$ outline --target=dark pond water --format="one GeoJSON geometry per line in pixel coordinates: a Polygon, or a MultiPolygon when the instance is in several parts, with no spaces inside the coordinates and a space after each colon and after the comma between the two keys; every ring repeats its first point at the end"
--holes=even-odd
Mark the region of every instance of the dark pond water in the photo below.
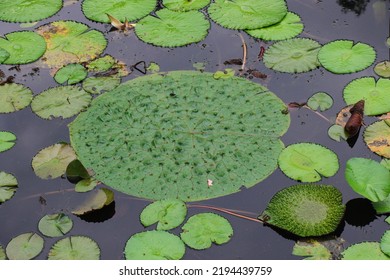
{"type": "MultiPolygon", "coordinates": [[[[0,170],[14,174],[19,183],[19,188],[12,199],[0,205],[0,243],[4,248],[12,238],[22,233],[30,231],[36,232],[39,219],[44,215],[62,211],[70,215],[75,225],[68,235],[86,235],[94,239],[101,246],[101,259],[123,259],[124,244],[132,234],[145,230],[139,222],[139,213],[148,203],[115,191],[115,205],[106,212],[104,222],[85,221],[71,214],[71,210],[85,199],[85,195],[72,191],[74,186],[65,179],[41,180],[34,173],[31,167],[31,159],[41,149],[60,141],[69,141],[67,124],[73,119],[47,121],[39,118],[28,108],[15,113],[0,116],[0,130],[12,131],[18,136],[17,144],[10,150],[0,154],[0,170]],[[42,205],[40,197],[44,198],[46,203],[42,205]]],[[[69,19],[83,22],[105,33],[109,43],[105,52],[131,66],[140,61],[159,63],[161,71],[192,69],[195,62],[206,62],[206,71],[214,72],[225,68],[224,61],[242,57],[241,41],[237,32],[213,24],[207,38],[202,42],[185,47],[172,49],[153,47],[142,42],[131,32],[127,37],[117,32],[108,32],[111,26],[87,21],[81,12],[79,1],[73,1],[52,18],[40,22],[37,26],[25,29],[33,29],[48,22],[63,19],[69,19]]],[[[389,1],[369,0],[343,1],[287,0],[289,9],[302,17],[305,27],[302,37],[312,38],[323,44],[335,39],[347,39],[364,42],[373,46],[377,53],[377,62],[389,59],[389,50],[384,43],[389,35],[389,1]],[[376,2],[385,2],[385,9],[377,11],[372,8],[376,2]]],[[[381,160],[367,148],[360,136],[352,149],[346,142],[335,142],[328,137],[327,130],[331,124],[307,109],[293,109],[291,113],[291,126],[282,139],[286,145],[298,142],[315,142],[330,148],[338,154],[340,162],[339,172],[333,177],[321,180],[322,184],[331,184],[340,189],[347,207],[347,215],[336,235],[344,240],[343,246],[363,241],[378,241],[385,230],[389,227],[384,221],[385,216],[374,216],[368,202],[352,191],[344,179],[345,162],[353,156],[381,160]]],[[[375,75],[372,67],[355,74],[335,75],[321,69],[298,75],[278,73],[266,69],[257,58],[260,47],[266,45],[242,33],[248,46],[248,65],[268,74],[267,80],[253,79],[257,82],[265,85],[285,102],[305,102],[314,92],[325,91],[334,98],[334,106],[323,114],[331,120],[345,104],[342,98],[342,90],[347,83],[358,77],[375,75]]],[[[228,244],[201,251],[187,249],[184,259],[300,259],[290,254],[296,238],[256,223],[220,213],[230,221],[234,229],[234,236],[228,244]]],[[[271,176],[254,187],[226,197],[200,202],[200,204],[248,211],[253,218],[262,212],[273,195],[279,190],[297,183],[276,170],[271,176]]],[[[29,86],[35,94],[56,85],[48,70],[42,68],[37,72],[32,71],[36,64],[20,66],[20,71],[0,64],[0,70],[15,77],[14,81],[29,86]]],[[[20,29],[18,24],[0,23],[1,35],[20,29]]],[[[45,248],[37,259],[45,259],[50,248],[57,238],[45,238],[45,248]]],[[[189,215],[207,210],[197,208],[189,208],[189,215]]],[[[134,72],[122,80],[130,79],[143,74],[134,72]]],[[[366,124],[374,121],[367,117],[366,124]]]]}

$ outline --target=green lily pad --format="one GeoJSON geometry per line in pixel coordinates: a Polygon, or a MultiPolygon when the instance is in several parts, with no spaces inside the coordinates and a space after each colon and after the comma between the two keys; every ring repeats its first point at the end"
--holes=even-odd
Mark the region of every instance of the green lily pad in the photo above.
{"type": "Polygon", "coordinates": [[[390,256],[390,230],[387,230],[383,235],[381,238],[380,244],[380,248],[383,253],[385,253],[389,258],[390,256]]]}
{"type": "Polygon", "coordinates": [[[167,232],[163,231],[147,231],[143,232],[137,233],[130,237],[130,238],[126,243],[124,252],[126,260],[177,260],[181,259],[184,255],[185,251],[185,246],[182,240],[177,236],[167,232]]]}
{"type": "Polygon", "coordinates": [[[176,198],[186,201],[201,200],[226,195],[239,191],[242,185],[251,187],[271,174],[277,168],[277,159],[283,146],[278,136],[285,134],[290,122],[285,104],[276,96],[260,85],[242,78],[234,77],[216,80],[211,73],[201,73],[197,71],[176,71],[166,73],[147,75],[124,83],[114,90],[103,94],[94,99],[89,109],[78,116],[69,126],[72,146],[76,151],[79,159],[86,168],[94,171],[94,178],[117,190],[134,196],[157,200],[169,198],[176,198]],[[208,180],[213,180],[213,186],[208,185],[208,180]]]}
{"type": "Polygon", "coordinates": [[[379,76],[385,78],[390,78],[390,61],[386,60],[388,61],[383,61],[376,64],[374,68],[374,72],[379,76]]]}
{"type": "Polygon", "coordinates": [[[98,210],[110,204],[114,201],[114,193],[110,190],[106,188],[100,188],[92,193],[82,204],[72,211],[73,214],[78,215],[83,215],[91,212],[92,211],[98,210]]]}
{"type": "Polygon", "coordinates": [[[318,59],[322,66],[327,70],[333,73],[338,74],[342,74],[358,72],[367,68],[374,62],[376,57],[376,53],[374,49],[369,45],[359,42],[355,44],[353,41],[347,40],[337,40],[328,43],[324,45],[321,49],[318,54],[318,59]]]}
{"type": "Polygon", "coordinates": [[[69,118],[77,114],[88,107],[92,99],[91,95],[82,89],[78,87],[74,86],[58,86],[60,87],[51,88],[35,96],[32,101],[31,105],[32,111],[40,117],[49,120],[60,117],[66,119],[64,118],[69,118]]]}
{"type": "Polygon", "coordinates": [[[0,244],[0,260],[6,260],[6,254],[4,249],[0,244]]]}
{"type": "Polygon", "coordinates": [[[66,175],[69,181],[79,181],[82,179],[87,179],[91,177],[89,173],[79,160],[76,159],[69,163],[66,169],[66,175]]]}
{"type": "Polygon", "coordinates": [[[58,143],[45,148],[38,152],[34,157],[32,161],[32,167],[34,171],[37,176],[43,179],[55,178],[59,177],[64,174],[69,163],[76,159],[76,155],[72,147],[68,144],[62,143],[58,143]]]}
{"type": "Polygon", "coordinates": [[[293,249],[292,254],[298,256],[303,256],[305,260],[328,260],[332,258],[332,255],[328,249],[323,245],[317,241],[307,242],[298,241],[294,246],[293,249]]]}
{"type": "Polygon", "coordinates": [[[4,21],[13,22],[32,22],[41,20],[49,17],[57,13],[62,7],[63,1],[61,0],[32,0],[28,1],[24,0],[2,0],[0,3],[0,20],[4,21]]]}
{"type": "Polygon", "coordinates": [[[304,26],[299,15],[291,12],[287,12],[286,16],[279,22],[275,24],[263,28],[248,30],[244,30],[251,36],[259,39],[266,40],[281,40],[290,39],[300,34],[304,30],[304,26]]]}
{"type": "Polygon", "coordinates": [[[110,91],[114,89],[118,86],[120,85],[121,79],[118,77],[88,77],[88,78],[84,80],[82,86],[85,91],[91,94],[101,94],[105,92],[110,91]]]}
{"type": "Polygon", "coordinates": [[[160,67],[157,63],[153,62],[151,62],[148,66],[147,68],[146,66],[146,71],[150,73],[156,73],[160,71],[160,67]]]}
{"type": "Polygon", "coordinates": [[[41,233],[46,236],[51,237],[59,237],[64,235],[69,232],[72,228],[73,227],[73,223],[71,219],[66,215],[62,213],[58,213],[54,214],[46,215],[45,216],[41,218],[38,224],[38,228],[41,233]]]}
{"type": "Polygon", "coordinates": [[[132,21],[142,18],[147,15],[155,9],[158,0],[107,0],[103,1],[99,0],[85,0],[82,4],[82,10],[85,16],[89,19],[94,21],[106,23],[111,23],[107,15],[108,14],[114,17],[120,21],[125,23],[125,20],[132,21]]]}
{"type": "Polygon", "coordinates": [[[98,245],[95,241],[90,238],[86,236],[71,236],[62,239],[56,242],[51,248],[48,255],[48,260],[100,260],[100,249],[98,245]]]}
{"type": "Polygon", "coordinates": [[[336,174],[339,168],[338,157],[334,152],[318,144],[312,143],[299,143],[290,145],[283,150],[280,155],[278,160],[279,166],[285,175],[295,180],[303,182],[316,182],[321,180],[321,177],[330,177],[336,174]]]}
{"type": "Polygon", "coordinates": [[[16,137],[13,133],[6,131],[0,131],[0,153],[6,151],[10,149],[15,145],[16,137]]]}
{"type": "Polygon", "coordinates": [[[383,157],[390,158],[390,125],[384,120],[373,123],[367,127],[364,132],[364,141],[371,151],[383,157]]]}
{"type": "Polygon", "coordinates": [[[388,196],[388,197],[381,201],[376,202],[372,202],[372,206],[373,206],[377,214],[381,214],[390,213],[390,196],[388,196]]]}
{"type": "Polygon", "coordinates": [[[83,179],[78,182],[77,183],[75,186],[75,191],[78,192],[87,192],[93,190],[99,183],[98,181],[93,178],[85,178],[87,179],[83,179]]]}
{"type": "Polygon", "coordinates": [[[87,77],[87,71],[82,65],[78,64],[68,64],[57,71],[54,77],[55,81],[60,84],[67,82],[68,85],[71,85],[76,84],[83,80],[87,77]]]}
{"type": "Polygon", "coordinates": [[[207,36],[210,26],[210,22],[205,18],[204,14],[198,11],[178,12],[172,11],[168,9],[162,9],[157,11],[155,16],[150,15],[140,20],[135,27],[135,33],[144,42],[163,47],[176,47],[183,46],[201,41],[207,36]]]}
{"type": "Polygon", "coordinates": [[[140,216],[140,220],[142,224],[146,227],[151,225],[157,222],[157,230],[169,230],[175,228],[181,224],[184,220],[187,213],[187,209],[185,204],[183,201],[176,199],[165,199],[163,200],[156,201],[144,208],[140,216]]]}
{"type": "Polygon", "coordinates": [[[111,56],[109,55],[105,55],[105,56],[98,58],[89,62],[86,66],[88,70],[88,71],[97,72],[102,72],[107,71],[112,68],[115,64],[116,63],[115,59],[111,56]]]}
{"type": "Polygon", "coordinates": [[[6,252],[8,259],[13,260],[27,260],[32,259],[39,255],[43,249],[44,245],[44,239],[36,233],[32,232],[27,232],[29,233],[24,233],[17,236],[12,239],[8,244],[6,248],[6,252]]]}
{"type": "Polygon", "coordinates": [[[390,217],[388,217],[385,219],[385,223],[386,221],[389,225],[390,223],[390,217]]]}
{"type": "Polygon", "coordinates": [[[348,136],[345,131],[344,127],[336,124],[334,125],[332,125],[328,130],[328,136],[332,139],[339,142],[341,141],[341,139],[347,140],[348,138],[348,136]]]}
{"type": "Polygon", "coordinates": [[[31,102],[33,98],[33,94],[31,90],[27,87],[21,84],[13,83],[7,83],[0,86],[0,113],[9,113],[13,112],[18,111],[28,106],[31,102]]]}
{"type": "Polygon", "coordinates": [[[45,53],[46,49],[46,43],[43,37],[36,33],[31,31],[19,31],[6,34],[4,37],[0,37],[0,49],[4,49],[9,54],[8,58],[0,62],[3,64],[27,64],[33,62],[37,60],[45,53]]]}
{"type": "Polygon", "coordinates": [[[345,211],[345,205],[342,204],[342,193],[336,188],[329,185],[321,185],[305,184],[303,185],[296,185],[283,189],[275,194],[270,201],[267,207],[259,217],[259,219],[270,225],[278,227],[288,231],[296,235],[304,237],[311,236],[320,236],[328,234],[335,231],[341,220],[345,211]]]}
{"type": "Polygon", "coordinates": [[[380,162],[380,164],[384,166],[390,171],[390,159],[383,158],[380,162]]]}
{"type": "Polygon", "coordinates": [[[205,249],[211,247],[212,243],[220,245],[229,242],[233,234],[233,229],[231,225],[228,220],[216,214],[212,213],[201,213],[193,216],[189,218],[187,222],[183,225],[182,230],[183,230],[180,235],[185,244],[190,247],[194,249],[200,250],[205,249]]]}
{"type": "Polygon", "coordinates": [[[99,31],[92,29],[87,25],[72,21],[55,21],[42,26],[37,29],[37,33],[43,36],[47,45],[47,49],[42,59],[41,58],[42,63],[50,68],[57,69],[67,64],[85,62],[94,59],[100,55],[104,50],[106,48],[107,42],[103,34],[99,31]]]}
{"type": "Polygon", "coordinates": [[[317,92],[310,97],[307,102],[307,106],[314,110],[320,109],[320,111],[324,111],[329,109],[332,107],[333,103],[333,98],[328,94],[324,92],[317,92]]]}
{"type": "Polygon", "coordinates": [[[225,28],[236,29],[257,29],[275,24],[281,21],[287,13],[287,7],[284,0],[236,0],[232,1],[220,0],[216,0],[208,7],[208,13],[211,19],[225,28]]]}
{"type": "Polygon", "coordinates": [[[291,73],[299,73],[311,71],[319,66],[317,55],[321,47],[319,43],[313,40],[305,38],[295,38],[277,42],[272,45],[264,52],[263,61],[265,66],[276,71],[291,73]]]}
{"type": "Polygon", "coordinates": [[[390,194],[390,174],[389,170],[378,162],[370,159],[360,158],[351,158],[346,162],[345,176],[346,180],[355,192],[359,194],[373,202],[381,201],[387,198],[390,194]]]}
{"type": "Polygon", "coordinates": [[[342,260],[390,260],[390,257],[386,255],[381,251],[379,242],[362,242],[360,243],[354,244],[350,246],[345,250],[342,253],[342,260]]]}
{"type": "Polygon", "coordinates": [[[362,77],[364,78],[359,78],[352,81],[345,87],[343,93],[343,97],[345,101],[348,105],[354,104],[360,100],[365,100],[365,104],[364,113],[370,116],[374,115],[378,115],[386,113],[390,111],[390,100],[389,96],[390,86],[390,80],[381,78],[377,80],[373,77],[362,77]]]}
{"type": "Polygon", "coordinates": [[[178,11],[183,11],[198,10],[203,8],[209,4],[211,0],[163,0],[162,2],[165,7],[171,10],[178,11]]]}
{"type": "Polygon", "coordinates": [[[16,178],[11,174],[5,173],[7,172],[0,171],[0,203],[2,203],[12,198],[18,187],[18,183],[16,178]]]}
{"type": "Polygon", "coordinates": [[[216,71],[213,76],[216,79],[228,79],[234,76],[235,72],[234,69],[233,69],[228,68],[223,71],[216,71]]]}

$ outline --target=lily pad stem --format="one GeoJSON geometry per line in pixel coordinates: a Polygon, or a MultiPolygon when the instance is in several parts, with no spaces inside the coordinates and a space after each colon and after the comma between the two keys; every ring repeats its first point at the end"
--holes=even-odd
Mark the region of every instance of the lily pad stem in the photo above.
{"type": "Polygon", "coordinates": [[[244,70],[246,66],[247,52],[247,46],[245,41],[241,33],[238,34],[242,42],[243,54],[242,64],[241,68],[242,72],[244,70]]]}

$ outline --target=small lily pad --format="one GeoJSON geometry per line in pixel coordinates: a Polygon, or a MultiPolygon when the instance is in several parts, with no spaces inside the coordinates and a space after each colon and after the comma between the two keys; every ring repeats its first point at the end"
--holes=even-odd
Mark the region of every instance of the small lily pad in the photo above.
{"type": "Polygon", "coordinates": [[[88,77],[88,78],[84,80],[82,86],[85,91],[91,94],[97,94],[95,95],[101,94],[105,92],[110,91],[116,88],[120,84],[121,80],[119,77],[88,77]]]}
{"type": "Polygon", "coordinates": [[[106,55],[104,56],[93,60],[86,64],[88,71],[97,72],[102,72],[107,71],[112,68],[115,64],[116,63],[115,59],[111,56],[110,55],[106,55]]]}
{"type": "Polygon", "coordinates": [[[68,144],[62,143],[58,143],[45,148],[38,152],[34,157],[32,161],[32,167],[34,171],[37,176],[43,179],[57,178],[64,174],[69,163],[76,159],[76,155],[72,147],[68,144]]]}
{"type": "Polygon", "coordinates": [[[24,233],[13,238],[8,244],[6,248],[6,252],[8,259],[13,260],[29,260],[34,258],[42,252],[44,245],[44,239],[36,233],[32,232],[27,232],[29,233],[24,233]]]}
{"type": "Polygon", "coordinates": [[[237,0],[233,1],[219,0],[215,0],[210,5],[208,9],[208,14],[212,20],[224,27],[232,29],[257,29],[275,24],[281,21],[287,13],[287,7],[284,0],[237,0]]]}
{"type": "Polygon", "coordinates": [[[336,188],[329,185],[323,185],[305,184],[303,185],[296,185],[283,189],[275,194],[270,201],[267,207],[259,217],[259,219],[268,224],[287,230],[296,235],[304,237],[311,236],[320,236],[328,234],[336,230],[345,212],[345,205],[342,204],[342,193],[336,188]]]}
{"type": "Polygon", "coordinates": [[[87,192],[93,190],[99,183],[98,181],[93,178],[85,178],[87,179],[80,180],[80,181],[76,183],[75,187],[75,191],[78,192],[87,192]]]}
{"type": "Polygon", "coordinates": [[[69,118],[79,113],[88,107],[92,99],[91,95],[82,89],[76,86],[58,86],[60,87],[51,88],[35,96],[32,101],[31,105],[32,111],[36,114],[41,118],[50,120],[53,118],[69,118]]]}
{"type": "Polygon", "coordinates": [[[172,11],[168,9],[162,9],[157,11],[155,16],[150,15],[140,20],[135,27],[135,33],[144,42],[163,47],[176,47],[183,46],[201,41],[207,36],[210,23],[201,12],[197,11],[179,12],[172,11]]]}
{"type": "Polygon", "coordinates": [[[31,90],[27,87],[21,84],[13,83],[7,83],[0,86],[0,113],[9,113],[21,110],[28,106],[31,102],[33,98],[33,94],[31,90]]]}
{"type": "Polygon", "coordinates": [[[124,252],[126,260],[177,260],[181,259],[184,255],[185,251],[185,246],[183,242],[179,237],[168,232],[162,231],[147,231],[143,232],[137,233],[130,237],[130,238],[126,243],[124,252]]]}
{"type": "Polygon", "coordinates": [[[10,149],[15,145],[16,137],[13,133],[6,131],[0,131],[0,153],[6,151],[10,149]]]}
{"type": "Polygon", "coordinates": [[[213,75],[214,78],[217,79],[227,79],[234,76],[235,72],[234,69],[228,68],[223,71],[216,71],[213,75]]]}
{"type": "Polygon", "coordinates": [[[0,20],[4,21],[13,22],[32,22],[41,20],[49,17],[57,13],[62,7],[63,1],[61,0],[33,0],[29,1],[23,0],[2,0],[0,3],[0,20]]]}
{"type": "Polygon", "coordinates": [[[378,162],[370,159],[360,158],[351,158],[346,162],[345,176],[346,180],[355,192],[359,194],[373,202],[381,201],[387,198],[390,194],[390,171],[385,167],[378,162]]]}
{"type": "Polygon", "coordinates": [[[336,174],[339,168],[338,157],[334,152],[318,144],[312,143],[298,143],[287,146],[280,154],[278,161],[280,169],[289,177],[295,180],[303,182],[316,182],[322,179],[320,177],[330,177],[336,174]]]}
{"type": "Polygon", "coordinates": [[[213,213],[201,213],[193,216],[189,218],[187,222],[183,225],[182,230],[181,237],[185,244],[194,249],[200,250],[205,249],[211,247],[212,243],[218,244],[218,245],[226,243],[230,240],[233,234],[233,229],[231,225],[228,220],[221,216],[213,213]]]}
{"type": "Polygon", "coordinates": [[[390,158],[390,125],[384,120],[370,124],[365,130],[364,133],[364,141],[371,151],[377,154],[386,158],[390,158]]]}
{"type": "Polygon", "coordinates": [[[358,72],[367,68],[374,62],[376,57],[376,53],[374,49],[369,45],[359,42],[355,44],[353,41],[347,40],[335,40],[337,41],[330,42],[324,45],[321,49],[318,54],[318,58],[322,66],[329,71],[336,74],[342,74],[358,72]]]}
{"type": "Polygon", "coordinates": [[[314,94],[308,99],[307,104],[312,110],[315,110],[320,109],[320,111],[324,111],[329,109],[332,107],[333,103],[333,98],[328,94],[324,92],[318,92],[314,94]]]}
{"type": "Polygon", "coordinates": [[[384,254],[385,253],[389,258],[390,256],[390,230],[388,230],[382,235],[380,243],[380,248],[384,254]]]}
{"type": "Polygon", "coordinates": [[[295,38],[277,42],[270,46],[264,53],[263,60],[265,66],[276,71],[291,73],[299,73],[311,71],[320,65],[317,58],[317,55],[321,47],[319,43],[311,39],[305,38],[295,38]]]}
{"type": "Polygon", "coordinates": [[[4,50],[9,53],[8,58],[3,61],[2,64],[27,64],[33,62],[37,60],[45,53],[46,49],[46,43],[43,37],[36,33],[31,31],[19,31],[6,34],[4,37],[0,37],[0,48],[4,50]]]}
{"type": "Polygon", "coordinates": [[[169,230],[174,228],[178,226],[183,222],[185,218],[187,213],[187,209],[185,204],[183,201],[176,199],[167,199],[156,201],[144,208],[140,216],[140,220],[142,224],[146,227],[151,225],[157,222],[157,230],[169,230]]]}
{"type": "Polygon", "coordinates": [[[98,245],[95,241],[90,238],[86,236],[71,236],[62,239],[56,242],[51,248],[48,255],[48,260],[100,260],[100,249],[98,245]]]}
{"type": "Polygon", "coordinates": [[[17,189],[18,185],[17,179],[11,174],[5,173],[7,172],[0,171],[0,203],[2,203],[12,198],[17,189]]]}
{"type": "Polygon", "coordinates": [[[211,0],[163,0],[162,2],[165,7],[171,10],[178,11],[183,11],[198,10],[203,8],[209,4],[211,0]]]}
{"type": "Polygon", "coordinates": [[[150,73],[156,73],[160,71],[160,67],[157,63],[153,62],[151,62],[147,68],[146,66],[146,70],[150,73]]]}
{"type": "Polygon", "coordinates": [[[291,12],[287,12],[286,16],[279,22],[275,24],[265,27],[259,29],[245,30],[247,33],[253,37],[264,40],[281,40],[290,39],[300,34],[304,30],[304,26],[299,15],[291,12]]]}
{"type": "Polygon", "coordinates": [[[158,0],[103,0],[105,1],[97,0],[85,0],[82,4],[82,10],[84,14],[87,18],[97,22],[110,23],[110,21],[107,15],[108,14],[114,17],[123,23],[125,20],[132,21],[139,19],[147,15],[155,9],[158,0]]]}
{"type": "Polygon", "coordinates": [[[0,244],[0,260],[6,260],[6,254],[4,249],[0,244]]]}
{"type": "Polygon", "coordinates": [[[348,136],[345,131],[344,127],[336,124],[335,124],[330,127],[329,126],[328,132],[328,136],[332,139],[339,142],[342,140],[340,139],[347,140],[348,138],[348,136]]]}
{"type": "Polygon", "coordinates": [[[90,178],[90,174],[78,159],[76,159],[71,162],[68,165],[66,169],[66,175],[68,180],[71,181],[79,181],[82,179],[86,179],[90,178]]]}
{"type": "Polygon", "coordinates": [[[66,82],[67,82],[68,85],[78,84],[77,83],[83,80],[87,77],[87,71],[82,65],[78,64],[68,64],[57,71],[54,77],[57,83],[62,84],[66,82]]]}
{"type": "Polygon", "coordinates": [[[39,220],[38,227],[39,231],[44,235],[50,237],[59,237],[64,235],[69,232],[72,228],[73,227],[73,223],[71,219],[66,215],[62,213],[56,213],[58,214],[54,214],[46,215],[39,220]]]}
{"type": "Polygon", "coordinates": [[[386,60],[388,61],[383,61],[376,64],[374,68],[374,72],[379,76],[385,78],[390,78],[390,61],[386,60]]]}
{"type": "Polygon", "coordinates": [[[74,210],[72,212],[73,214],[78,215],[83,215],[95,210],[98,210],[110,204],[114,201],[114,193],[110,190],[106,188],[101,188],[93,192],[80,206],[79,206],[74,210]]]}
{"type": "Polygon", "coordinates": [[[292,253],[293,255],[306,257],[305,260],[328,260],[332,258],[332,255],[328,249],[323,245],[317,241],[307,242],[298,241],[294,246],[293,249],[292,253]]]}
{"type": "Polygon", "coordinates": [[[390,111],[390,100],[389,96],[390,88],[390,79],[379,78],[377,81],[374,77],[362,77],[364,78],[359,78],[352,81],[344,88],[343,93],[343,97],[345,101],[348,105],[354,104],[360,100],[365,100],[365,108],[364,110],[365,114],[370,116],[374,115],[378,115],[386,113],[390,111]]]}
{"type": "Polygon", "coordinates": [[[385,254],[381,251],[380,244],[379,242],[363,242],[355,244],[354,244],[350,246],[345,250],[342,253],[342,260],[390,260],[390,257],[385,254]]]}

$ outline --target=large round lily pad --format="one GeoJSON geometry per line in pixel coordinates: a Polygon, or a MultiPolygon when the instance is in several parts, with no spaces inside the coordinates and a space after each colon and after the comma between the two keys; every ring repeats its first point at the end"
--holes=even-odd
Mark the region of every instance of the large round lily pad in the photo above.
{"type": "Polygon", "coordinates": [[[27,232],[29,233],[24,233],[17,236],[12,239],[8,244],[6,248],[6,252],[8,259],[13,260],[27,260],[32,259],[39,255],[43,249],[44,245],[44,239],[39,235],[33,232],[27,232]]]}
{"type": "Polygon", "coordinates": [[[136,35],[143,41],[157,46],[168,47],[174,47],[183,46],[192,43],[198,42],[202,40],[207,36],[210,23],[201,12],[197,11],[179,12],[172,11],[168,9],[163,9],[156,12],[157,17],[149,15],[138,22],[135,28],[136,35]]]}
{"type": "Polygon", "coordinates": [[[91,168],[95,173],[96,179],[122,192],[136,196],[153,199],[178,198],[185,201],[199,200],[222,196],[239,191],[242,185],[251,187],[271,174],[277,168],[277,159],[283,147],[283,143],[278,138],[286,132],[290,122],[285,104],[265,87],[242,78],[214,79],[211,73],[202,73],[195,71],[176,71],[145,76],[126,82],[113,91],[103,94],[94,99],[89,109],[79,115],[69,126],[71,142],[79,159],[86,168],[91,168]],[[212,180],[213,184],[209,185],[207,180],[212,180]]]}
{"type": "Polygon", "coordinates": [[[216,0],[208,7],[208,12],[212,20],[224,27],[232,29],[255,29],[267,26],[280,22],[285,16],[287,12],[287,7],[284,0],[238,0],[232,1],[220,0],[216,0]]]}
{"type": "Polygon", "coordinates": [[[270,201],[267,207],[259,217],[259,219],[271,225],[284,229],[302,237],[311,236],[319,236],[328,234],[336,230],[345,212],[345,205],[342,204],[342,193],[336,188],[329,185],[323,185],[306,184],[302,185],[296,185],[283,189],[275,194],[270,201]]]}
{"type": "Polygon", "coordinates": [[[62,0],[28,0],[30,1],[22,0],[2,0],[0,3],[0,20],[4,21],[13,22],[33,22],[41,20],[49,17],[55,14],[62,8],[63,2],[62,0]]]}
{"type": "Polygon", "coordinates": [[[318,52],[322,46],[319,43],[311,39],[303,38],[294,38],[277,42],[272,45],[265,51],[263,59],[265,66],[271,69],[282,72],[293,73],[299,73],[311,71],[319,66],[319,63],[317,58],[318,52]]]}
{"type": "Polygon", "coordinates": [[[96,21],[100,22],[109,23],[110,21],[108,15],[112,16],[122,22],[126,21],[124,20],[133,21],[139,19],[147,15],[154,10],[156,6],[157,0],[103,0],[105,1],[97,0],[85,0],[82,4],[82,9],[85,16],[90,19],[96,21]]]}
{"type": "Polygon", "coordinates": [[[45,53],[46,49],[46,44],[44,38],[36,33],[31,31],[19,31],[6,34],[4,37],[0,37],[0,49],[5,50],[8,54],[7,58],[0,63],[4,64],[27,64],[33,62],[37,60],[45,53]]]}
{"type": "Polygon", "coordinates": [[[48,257],[49,260],[96,260],[100,259],[100,249],[97,243],[92,239],[86,236],[69,236],[58,241],[52,246],[49,252],[48,257]]]}
{"type": "Polygon", "coordinates": [[[28,106],[31,102],[33,98],[33,94],[30,89],[21,84],[13,83],[7,83],[0,86],[0,113],[9,113],[20,110],[28,106]]]}

